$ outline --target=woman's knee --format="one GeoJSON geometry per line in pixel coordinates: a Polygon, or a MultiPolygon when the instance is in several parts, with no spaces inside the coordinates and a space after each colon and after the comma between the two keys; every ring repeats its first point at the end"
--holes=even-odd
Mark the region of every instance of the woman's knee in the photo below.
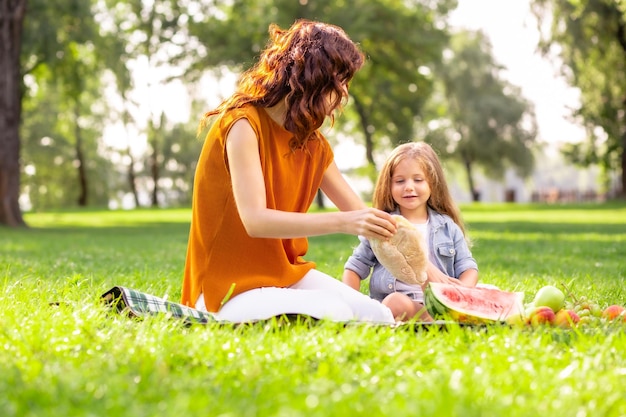
{"type": "Polygon", "coordinates": [[[216,315],[218,319],[230,322],[251,322],[288,314],[302,314],[318,319],[325,319],[343,322],[353,320],[353,310],[344,302],[342,298],[331,292],[322,290],[298,290],[287,288],[265,287],[255,289],[239,294],[228,301],[216,315]]]}

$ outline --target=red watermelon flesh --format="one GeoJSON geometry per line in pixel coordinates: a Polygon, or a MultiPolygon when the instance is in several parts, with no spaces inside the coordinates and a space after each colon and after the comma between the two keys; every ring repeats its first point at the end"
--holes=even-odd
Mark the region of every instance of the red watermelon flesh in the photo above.
{"type": "Polygon", "coordinates": [[[462,323],[478,323],[503,322],[510,316],[523,313],[524,292],[510,292],[492,288],[468,287],[443,283],[431,282],[426,288],[426,294],[425,301],[431,315],[447,315],[452,319],[462,323]]]}

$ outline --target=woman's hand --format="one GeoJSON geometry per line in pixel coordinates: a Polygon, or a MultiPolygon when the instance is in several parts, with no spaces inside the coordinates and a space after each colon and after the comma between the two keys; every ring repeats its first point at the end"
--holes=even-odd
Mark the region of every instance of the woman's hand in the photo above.
{"type": "Polygon", "coordinates": [[[344,224],[345,228],[344,233],[363,236],[368,239],[376,238],[377,239],[387,239],[393,236],[397,230],[395,222],[389,213],[373,208],[364,209],[345,212],[341,213],[347,218],[344,224]]]}
{"type": "Polygon", "coordinates": [[[343,233],[363,236],[368,238],[389,239],[396,231],[396,225],[390,214],[378,209],[370,208],[366,205],[350,186],[339,170],[334,160],[326,170],[321,186],[321,188],[324,193],[342,213],[345,219],[341,225],[345,226],[343,233]]]}

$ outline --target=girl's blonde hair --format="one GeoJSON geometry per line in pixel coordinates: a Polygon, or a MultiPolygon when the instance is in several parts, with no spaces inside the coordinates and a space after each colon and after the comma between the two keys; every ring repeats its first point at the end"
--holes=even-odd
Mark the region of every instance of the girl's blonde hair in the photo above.
{"type": "Polygon", "coordinates": [[[398,205],[393,199],[391,191],[391,183],[395,168],[404,158],[412,158],[419,164],[424,173],[431,190],[431,194],[427,203],[430,208],[442,214],[448,215],[461,229],[464,235],[466,235],[465,227],[458,208],[450,194],[441,163],[436,153],[429,144],[422,142],[410,142],[399,145],[395,148],[386,160],[378,177],[373,196],[373,206],[387,212],[392,212],[398,209],[398,205]]]}

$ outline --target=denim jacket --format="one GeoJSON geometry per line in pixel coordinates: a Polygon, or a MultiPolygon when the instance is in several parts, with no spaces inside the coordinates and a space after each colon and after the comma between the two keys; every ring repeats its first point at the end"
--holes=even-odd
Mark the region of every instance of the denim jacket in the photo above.
{"type": "MultiPolygon", "coordinates": [[[[428,207],[429,223],[429,257],[431,262],[440,270],[447,275],[458,279],[463,272],[469,269],[478,269],[476,261],[472,256],[471,252],[460,229],[449,216],[441,214],[428,207]]],[[[420,286],[408,284],[398,280],[391,275],[388,270],[381,265],[376,258],[367,239],[359,235],[360,244],[354,249],[353,253],[345,263],[344,268],[354,271],[363,280],[371,274],[369,285],[370,297],[381,301],[389,294],[395,292],[402,292],[414,300],[423,302],[423,293],[420,286]]],[[[398,211],[391,214],[399,214],[398,211]]]]}

